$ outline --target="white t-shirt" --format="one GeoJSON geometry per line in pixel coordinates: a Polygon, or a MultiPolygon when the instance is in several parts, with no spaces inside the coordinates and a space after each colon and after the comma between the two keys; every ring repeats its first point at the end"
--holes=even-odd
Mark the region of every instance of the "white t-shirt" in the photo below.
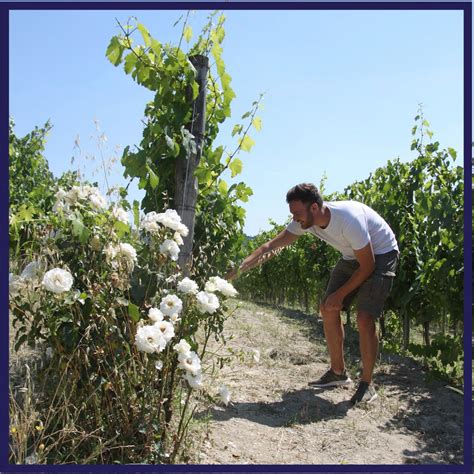
{"type": "Polygon", "coordinates": [[[354,250],[358,250],[366,246],[370,240],[375,256],[399,249],[393,232],[384,219],[371,208],[362,203],[353,201],[324,202],[331,212],[329,224],[323,229],[316,225],[304,230],[298,222],[293,221],[287,226],[287,230],[296,235],[301,235],[309,231],[341,252],[344,259],[349,260],[355,260],[354,250]]]}

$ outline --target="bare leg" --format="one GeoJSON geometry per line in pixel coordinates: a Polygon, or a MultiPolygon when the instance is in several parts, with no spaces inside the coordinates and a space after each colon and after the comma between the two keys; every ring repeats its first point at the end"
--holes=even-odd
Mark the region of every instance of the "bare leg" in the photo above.
{"type": "Polygon", "coordinates": [[[359,331],[359,339],[362,362],[362,380],[370,384],[372,381],[372,376],[378,352],[378,338],[376,328],[375,319],[369,314],[365,312],[358,312],[357,316],[357,320],[359,331]]]}
{"type": "Polygon", "coordinates": [[[345,368],[343,352],[344,332],[339,310],[326,310],[323,304],[320,309],[323,319],[323,324],[325,336],[331,361],[331,369],[337,374],[341,374],[344,372],[345,368]]]}

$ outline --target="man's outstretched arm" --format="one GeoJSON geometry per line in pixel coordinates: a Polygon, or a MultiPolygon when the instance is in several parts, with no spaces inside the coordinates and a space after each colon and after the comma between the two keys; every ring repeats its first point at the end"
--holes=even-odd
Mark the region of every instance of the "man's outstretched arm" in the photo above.
{"type": "Polygon", "coordinates": [[[226,275],[226,279],[231,280],[235,278],[241,273],[243,273],[263,263],[265,255],[269,254],[273,251],[290,245],[298,239],[298,235],[293,234],[285,229],[274,238],[261,246],[251,253],[242,263],[238,268],[231,271],[226,275]]]}

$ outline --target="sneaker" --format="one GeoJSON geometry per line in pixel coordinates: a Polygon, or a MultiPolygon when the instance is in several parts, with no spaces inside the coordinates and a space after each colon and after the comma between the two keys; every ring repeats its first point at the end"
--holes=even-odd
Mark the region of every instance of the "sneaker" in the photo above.
{"type": "Polygon", "coordinates": [[[369,403],[377,398],[377,394],[373,385],[368,383],[364,381],[361,381],[358,386],[356,391],[350,400],[351,404],[355,405],[358,403],[369,403]]]}
{"type": "Polygon", "coordinates": [[[321,378],[315,381],[309,382],[308,386],[309,385],[313,387],[317,387],[322,388],[327,387],[347,385],[353,382],[349,377],[345,371],[341,374],[337,374],[330,368],[321,378]]]}

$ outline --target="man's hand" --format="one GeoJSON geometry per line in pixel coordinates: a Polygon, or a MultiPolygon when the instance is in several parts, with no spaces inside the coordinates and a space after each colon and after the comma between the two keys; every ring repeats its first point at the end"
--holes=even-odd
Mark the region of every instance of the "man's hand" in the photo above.
{"type": "Polygon", "coordinates": [[[343,297],[341,297],[337,291],[335,292],[330,294],[326,299],[324,303],[324,306],[326,310],[338,310],[338,311],[342,310],[343,304],[343,297]]]}
{"type": "Polygon", "coordinates": [[[298,237],[297,235],[291,233],[285,229],[273,239],[265,243],[250,254],[242,263],[238,268],[230,270],[226,275],[224,279],[231,280],[236,278],[241,274],[263,263],[270,258],[278,253],[278,249],[288,246],[295,241],[298,237]]]}

